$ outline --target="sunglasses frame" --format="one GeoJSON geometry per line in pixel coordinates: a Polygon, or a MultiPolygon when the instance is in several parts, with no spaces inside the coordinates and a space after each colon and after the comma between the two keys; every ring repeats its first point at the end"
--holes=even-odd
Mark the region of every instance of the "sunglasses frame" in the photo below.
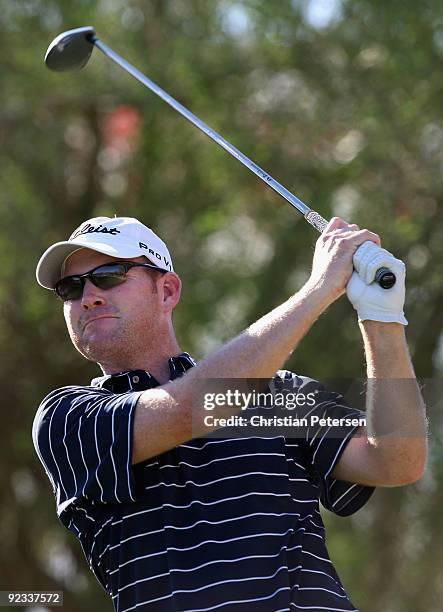
{"type": "Polygon", "coordinates": [[[141,267],[153,269],[165,273],[170,271],[162,268],[161,268],[152,264],[136,262],[122,261],[112,261],[107,263],[99,265],[87,272],[82,274],[77,274],[66,276],[57,281],[53,290],[59,299],[64,302],[70,301],[74,301],[82,297],[86,280],[88,279],[97,287],[103,290],[107,290],[114,287],[103,288],[95,282],[94,274],[99,268],[115,265],[123,266],[126,275],[119,280],[114,286],[118,286],[119,284],[123,284],[126,280],[126,276],[129,270],[134,267],[141,267]],[[81,295],[77,298],[65,298],[60,294],[59,289],[60,283],[68,279],[75,279],[81,281],[81,295]]]}

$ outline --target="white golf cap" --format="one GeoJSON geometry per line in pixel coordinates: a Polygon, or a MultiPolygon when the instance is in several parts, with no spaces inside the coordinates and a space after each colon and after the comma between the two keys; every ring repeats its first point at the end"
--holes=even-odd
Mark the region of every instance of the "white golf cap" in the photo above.
{"type": "Polygon", "coordinates": [[[163,270],[173,271],[171,256],[164,242],[150,229],[135,218],[125,217],[96,217],[83,222],[72,234],[67,241],[57,242],[47,249],[39,260],[36,271],[36,277],[39,284],[43,287],[53,289],[56,283],[61,277],[63,264],[68,256],[79,249],[86,248],[114,257],[128,259],[144,256],[151,262],[163,270]]]}

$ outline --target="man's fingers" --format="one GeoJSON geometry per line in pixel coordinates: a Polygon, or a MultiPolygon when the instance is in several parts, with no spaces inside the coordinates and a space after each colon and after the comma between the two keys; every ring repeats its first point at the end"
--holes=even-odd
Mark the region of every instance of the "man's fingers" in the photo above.
{"type": "Polygon", "coordinates": [[[356,231],[352,239],[353,243],[355,244],[356,248],[368,240],[380,246],[381,243],[380,238],[377,234],[366,229],[356,231]]]}
{"type": "Polygon", "coordinates": [[[380,237],[376,234],[366,229],[361,230],[359,229],[355,230],[350,228],[358,228],[358,225],[353,224],[344,228],[333,228],[330,230],[326,229],[319,238],[320,243],[325,243],[329,242],[331,244],[342,243],[350,244],[354,247],[354,251],[362,244],[367,241],[370,241],[374,243],[378,246],[380,246],[380,237]]]}
{"type": "Polygon", "coordinates": [[[355,224],[349,224],[345,221],[339,217],[332,217],[325,229],[323,233],[325,234],[329,234],[335,230],[352,230],[354,231],[360,228],[355,224]]]}

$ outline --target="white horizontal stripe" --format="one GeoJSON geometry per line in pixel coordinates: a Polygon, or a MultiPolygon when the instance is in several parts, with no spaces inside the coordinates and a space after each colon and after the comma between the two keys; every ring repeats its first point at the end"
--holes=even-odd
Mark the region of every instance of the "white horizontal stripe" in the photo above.
{"type": "MultiPolygon", "coordinates": [[[[219,559],[212,561],[190,568],[183,569],[181,568],[170,568],[169,573],[177,572],[186,573],[193,572],[207,566],[219,563],[234,563],[247,560],[254,559],[269,559],[277,557],[281,554],[282,550],[286,550],[286,545],[280,548],[279,552],[273,555],[258,555],[243,557],[232,559],[219,559]]],[[[155,555],[147,555],[135,558],[122,564],[117,568],[108,573],[113,574],[119,570],[123,566],[134,561],[158,555],[160,553],[155,553],[155,555]]]]}
{"type": "Polygon", "coordinates": [[[203,450],[207,445],[227,443],[234,442],[241,443],[246,440],[273,440],[283,438],[283,436],[266,437],[254,436],[248,436],[250,437],[235,438],[210,440],[200,447],[196,447],[185,444],[181,444],[178,448],[185,448],[193,450],[203,450]]]}
{"type": "Polygon", "coordinates": [[[216,505],[224,502],[236,500],[245,498],[253,495],[260,496],[283,497],[290,497],[289,493],[281,494],[258,492],[251,492],[246,494],[222,499],[211,502],[203,502],[199,500],[194,500],[186,505],[177,505],[166,503],[161,506],[154,508],[133,513],[128,515],[124,515],[121,519],[113,522],[112,525],[116,525],[120,523],[125,519],[144,514],[157,510],[161,510],[167,507],[178,509],[185,509],[190,507],[195,504],[206,506],[216,505]]]}
{"type": "Polygon", "coordinates": [[[348,596],[345,594],[340,594],[332,590],[321,587],[301,587],[297,590],[304,591],[317,591],[319,590],[328,592],[334,595],[340,597],[345,598],[348,596]]]}
{"type": "Polygon", "coordinates": [[[311,519],[309,519],[309,522],[315,527],[319,529],[323,532],[325,529],[323,524],[317,524],[311,519]]]}
{"type": "Polygon", "coordinates": [[[140,511],[126,515],[125,515],[120,519],[112,522],[113,527],[114,526],[120,523],[124,520],[136,516],[152,512],[157,510],[161,510],[164,508],[161,506],[157,506],[159,507],[152,508],[145,510],[140,511]]]}
{"type": "Polygon", "coordinates": [[[302,568],[302,565],[299,565],[295,567],[288,570],[288,573],[290,573],[299,569],[302,568]]]}
{"type": "Polygon", "coordinates": [[[294,547],[287,548],[287,552],[289,552],[295,550],[299,548],[303,548],[302,547],[301,543],[300,545],[292,546],[294,547]]]}
{"type": "Polygon", "coordinates": [[[286,565],[282,565],[272,575],[264,576],[257,576],[242,578],[226,580],[208,584],[198,588],[194,589],[175,590],[173,593],[192,593],[197,592],[211,588],[215,586],[219,586],[223,584],[227,584],[241,582],[257,580],[264,580],[268,579],[273,578],[283,569],[287,570],[288,569],[286,565]]]}
{"type": "Polygon", "coordinates": [[[165,550],[161,551],[137,557],[124,562],[125,563],[119,564],[117,568],[109,572],[110,576],[111,575],[118,571],[123,567],[135,561],[147,558],[154,557],[168,553],[166,552],[168,551],[165,550]]]}
{"type": "Polygon", "coordinates": [[[340,587],[340,586],[336,579],[331,576],[331,575],[321,571],[317,570],[306,569],[302,569],[301,571],[307,573],[311,573],[320,574],[325,576],[332,580],[332,581],[340,587]]]}
{"type": "Polygon", "coordinates": [[[358,610],[356,609],[349,610],[349,608],[344,609],[332,608],[328,606],[329,607],[324,607],[316,605],[317,606],[303,606],[295,604],[291,602],[291,606],[293,606],[298,609],[311,610],[325,610],[329,612],[358,612],[358,610]]]}
{"type": "Polygon", "coordinates": [[[120,611],[121,612],[129,612],[139,607],[140,606],[150,603],[152,603],[170,598],[172,597],[172,593],[165,596],[159,597],[155,599],[152,599],[137,603],[136,605],[125,609],[120,611]]]}
{"type": "Polygon", "coordinates": [[[309,555],[314,557],[320,560],[328,563],[332,565],[332,563],[330,560],[330,559],[325,558],[315,555],[315,554],[308,551],[303,550],[302,553],[303,554],[309,555]]]}
{"type": "Polygon", "coordinates": [[[276,594],[284,590],[290,590],[290,587],[281,587],[275,591],[270,595],[265,597],[243,600],[233,600],[225,602],[224,603],[215,605],[215,606],[196,609],[189,610],[189,612],[207,612],[211,610],[219,608],[232,604],[239,604],[263,601],[273,598],[276,594]]]}
{"type": "Polygon", "coordinates": [[[207,566],[219,563],[236,563],[242,561],[253,559],[271,559],[279,556],[283,550],[286,550],[287,546],[283,546],[276,554],[270,555],[255,555],[237,558],[231,559],[219,559],[212,561],[190,568],[185,569],[181,568],[176,568],[170,569],[170,573],[175,572],[186,573],[195,571],[207,566]]]}
{"type": "Polygon", "coordinates": [[[241,536],[237,536],[229,539],[223,540],[206,540],[196,545],[191,546],[183,548],[175,547],[167,547],[167,551],[172,550],[182,552],[195,549],[206,544],[224,544],[229,542],[243,540],[253,538],[257,539],[262,537],[277,536],[281,537],[293,532],[292,527],[286,531],[282,533],[267,533],[253,534],[241,536]]]}
{"type": "Polygon", "coordinates": [[[135,581],[124,586],[119,589],[116,595],[112,596],[112,599],[115,599],[121,592],[130,587],[140,583],[145,582],[166,576],[167,576],[171,573],[169,571],[158,575],[152,576],[135,581]]]}
{"type": "Polygon", "coordinates": [[[159,529],[152,531],[145,532],[143,533],[139,533],[135,535],[129,537],[125,539],[120,540],[117,544],[110,547],[110,550],[117,548],[122,544],[130,540],[148,535],[150,535],[158,533],[161,533],[165,530],[162,528],[163,529],[159,529]]]}
{"type": "MultiPolygon", "coordinates": [[[[273,578],[283,569],[288,569],[286,565],[282,565],[272,575],[264,576],[256,576],[230,580],[220,581],[215,583],[211,583],[195,589],[174,590],[172,594],[183,593],[192,593],[197,592],[211,588],[215,586],[219,586],[223,584],[242,582],[254,580],[264,580],[268,579],[273,578]]],[[[147,578],[144,578],[133,582],[119,589],[117,594],[112,597],[112,600],[119,596],[117,595],[131,586],[133,586],[142,582],[146,582],[154,579],[170,575],[170,571],[164,573],[147,578]]]]}
{"type": "Polygon", "coordinates": [[[274,517],[287,516],[300,517],[300,513],[263,513],[259,512],[257,513],[252,513],[247,515],[237,516],[228,519],[224,519],[219,521],[211,521],[204,519],[197,521],[190,525],[181,527],[173,525],[165,525],[165,529],[181,530],[185,530],[190,529],[200,524],[216,525],[234,521],[239,521],[244,519],[253,517],[258,516],[276,516],[274,517]]]}
{"type": "MultiPolygon", "coordinates": [[[[174,487],[181,488],[185,487],[189,484],[199,487],[203,487],[228,480],[235,479],[239,479],[245,477],[256,475],[271,476],[277,476],[287,478],[287,474],[283,473],[254,472],[250,472],[241,474],[228,476],[203,483],[197,483],[191,480],[186,480],[184,484],[168,483],[163,482],[158,484],[168,487],[174,487]]],[[[146,487],[147,490],[152,487],[146,487]]]]}
{"type": "Polygon", "coordinates": [[[307,536],[307,535],[316,537],[323,541],[323,539],[321,535],[311,532],[305,532],[304,535],[307,536]]]}
{"type": "Polygon", "coordinates": [[[256,496],[286,497],[290,497],[288,493],[283,494],[267,493],[261,492],[251,492],[246,494],[222,499],[211,502],[203,502],[199,500],[194,500],[186,505],[177,505],[166,503],[165,502],[164,507],[169,507],[179,509],[183,509],[188,508],[195,504],[198,504],[204,506],[208,506],[220,504],[225,502],[230,501],[241,499],[255,495],[256,496]]]}
{"type": "Polygon", "coordinates": [[[161,482],[159,482],[159,483],[145,487],[145,491],[148,490],[150,490],[158,488],[165,483],[161,482]]]}
{"type": "Polygon", "coordinates": [[[189,467],[199,469],[197,468],[205,467],[214,463],[239,458],[247,457],[266,456],[264,457],[273,456],[284,457],[284,454],[280,453],[246,453],[248,454],[243,454],[224,457],[214,459],[204,464],[196,465],[191,464],[184,461],[179,461],[177,465],[169,464],[164,465],[160,466],[160,469],[169,468],[178,468],[181,464],[189,467]]]}
{"type": "MultiPolygon", "coordinates": [[[[169,528],[175,530],[176,528],[172,526],[165,526],[164,528],[139,534],[136,534],[118,542],[118,543],[112,546],[108,545],[99,556],[99,560],[108,549],[112,550],[120,547],[121,544],[130,540],[149,535],[163,532],[165,529],[169,528]]],[[[222,523],[235,520],[236,521],[246,518],[250,516],[256,516],[254,514],[243,517],[237,517],[232,519],[228,519],[218,522],[222,523]]],[[[190,548],[196,548],[201,545],[209,542],[222,543],[225,541],[214,541],[208,540],[190,548]]],[[[255,533],[253,536],[245,536],[232,538],[232,540],[232,541],[245,538],[252,537],[258,537],[255,533]]],[[[262,535],[285,535],[290,531],[294,532],[292,528],[283,534],[259,534],[262,535]]],[[[199,524],[205,522],[211,524],[217,524],[216,522],[202,521],[198,521],[199,524]]],[[[172,547],[167,550],[187,550],[189,549],[172,548],[172,547]]],[[[270,514],[273,516],[282,516],[285,514],[270,514]]],[[[261,515],[268,515],[265,513],[255,513],[261,515]]],[[[230,542],[231,540],[225,540],[230,542]]],[[[300,516],[299,514],[296,516],[300,516]]]]}

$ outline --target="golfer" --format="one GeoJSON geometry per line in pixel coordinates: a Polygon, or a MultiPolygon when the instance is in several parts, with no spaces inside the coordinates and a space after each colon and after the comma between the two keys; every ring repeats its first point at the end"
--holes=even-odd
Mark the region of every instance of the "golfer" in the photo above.
{"type": "Polygon", "coordinates": [[[398,486],[418,481],[426,463],[426,419],[404,335],[405,265],[381,248],[378,236],[334,217],[317,241],[309,280],[297,293],[198,364],[178,345],[171,316],[180,299],[181,284],[165,243],[137,219],[99,217],[83,222],[68,240],[51,245],[38,262],[37,280],[44,288],[53,289],[62,300],[69,337],[82,356],[99,364],[103,374],[85,386],[73,384],[51,392],[38,407],[33,426],[33,443],[53,488],[59,520],[80,540],[87,563],[119,612],[221,611],[225,612],[342,611],[355,610],[328,556],[319,504],[341,516],[352,514],[365,504],[376,486],[398,486]],[[353,421],[366,414],[347,406],[339,394],[327,390],[312,379],[280,369],[319,316],[346,291],[357,312],[371,386],[366,405],[367,427],[353,421]],[[240,384],[247,379],[264,379],[315,399],[305,406],[305,416],[334,419],[335,425],[311,424],[301,437],[296,426],[290,436],[272,430],[269,435],[227,436],[206,422],[246,413],[239,405],[214,405],[209,412],[201,394],[207,381],[236,378],[240,384]],[[384,291],[373,281],[376,270],[385,264],[397,275],[394,288],[384,291]],[[390,434],[383,433],[387,422],[390,434]]]}

